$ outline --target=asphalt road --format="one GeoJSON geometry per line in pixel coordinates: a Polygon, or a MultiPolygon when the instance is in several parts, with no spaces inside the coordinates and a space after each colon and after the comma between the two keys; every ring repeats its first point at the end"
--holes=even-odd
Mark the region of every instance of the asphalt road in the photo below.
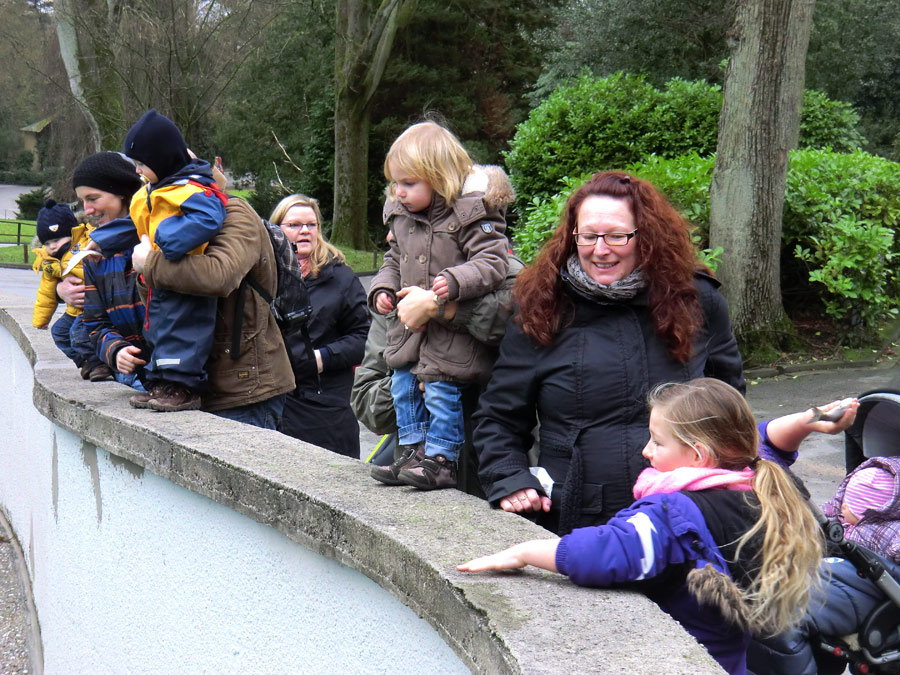
{"type": "Polygon", "coordinates": [[[0,186],[0,218],[15,218],[17,210],[16,198],[22,193],[33,190],[38,186],[30,186],[8,185],[4,184],[0,186]]]}

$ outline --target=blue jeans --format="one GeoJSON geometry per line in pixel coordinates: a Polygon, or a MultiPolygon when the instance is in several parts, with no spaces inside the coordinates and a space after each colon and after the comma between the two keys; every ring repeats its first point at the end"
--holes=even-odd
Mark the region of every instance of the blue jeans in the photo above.
{"type": "Polygon", "coordinates": [[[276,430],[281,420],[286,396],[282,394],[261,402],[239,407],[217,411],[213,413],[218,416],[262,428],[276,430]]]}
{"type": "Polygon", "coordinates": [[[94,356],[93,347],[89,335],[84,327],[81,315],[74,317],[64,312],[61,317],[51,326],[51,334],[56,345],[64,354],[79,366],[88,360],[100,364],[99,357],[94,356]]]}
{"type": "Polygon", "coordinates": [[[126,386],[128,386],[140,392],[146,392],[146,390],[142,384],[136,373],[122,373],[118,371],[114,371],[114,377],[117,382],[126,386]]]}
{"type": "Polygon", "coordinates": [[[447,382],[426,382],[424,396],[419,388],[419,380],[406,368],[399,368],[393,371],[391,389],[394,402],[400,445],[413,445],[425,441],[425,456],[433,457],[438,454],[444,455],[449,461],[455,461],[464,443],[464,421],[460,385],[447,382]]]}

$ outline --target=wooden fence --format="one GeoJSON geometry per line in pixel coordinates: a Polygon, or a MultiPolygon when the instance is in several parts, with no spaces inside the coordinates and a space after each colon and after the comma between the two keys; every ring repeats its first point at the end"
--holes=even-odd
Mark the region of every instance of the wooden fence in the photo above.
{"type": "MultiPolygon", "coordinates": [[[[34,221],[21,220],[15,219],[0,219],[0,245],[4,248],[11,246],[21,247],[22,255],[21,261],[25,264],[29,264],[29,256],[32,240],[36,233],[36,225],[34,221]]],[[[11,262],[14,261],[5,256],[3,258],[11,262]]]]}

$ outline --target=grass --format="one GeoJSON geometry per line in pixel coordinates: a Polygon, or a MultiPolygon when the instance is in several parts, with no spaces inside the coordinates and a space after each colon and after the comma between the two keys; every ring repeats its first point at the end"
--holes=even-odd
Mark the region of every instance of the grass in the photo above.
{"type": "Polygon", "coordinates": [[[378,269],[381,265],[383,257],[383,252],[379,251],[375,252],[343,248],[339,247],[346,257],[348,266],[357,273],[366,272],[370,272],[378,269]]]}
{"type": "MultiPolygon", "coordinates": [[[[23,259],[23,247],[20,245],[16,246],[4,246],[0,247],[0,263],[11,263],[24,264],[23,259]]],[[[29,265],[33,264],[35,257],[28,247],[28,263],[29,265]]]]}
{"type": "Polygon", "coordinates": [[[35,234],[36,229],[34,221],[10,219],[0,219],[0,243],[17,243],[17,234],[22,236],[18,241],[30,243],[35,234]]]}

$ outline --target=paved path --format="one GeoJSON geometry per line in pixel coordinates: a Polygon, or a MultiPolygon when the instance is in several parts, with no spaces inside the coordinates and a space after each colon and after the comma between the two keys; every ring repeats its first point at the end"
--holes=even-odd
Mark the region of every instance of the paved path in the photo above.
{"type": "Polygon", "coordinates": [[[15,218],[18,208],[16,199],[20,194],[34,190],[38,186],[30,186],[10,185],[2,184],[0,187],[0,218],[15,218]]]}

